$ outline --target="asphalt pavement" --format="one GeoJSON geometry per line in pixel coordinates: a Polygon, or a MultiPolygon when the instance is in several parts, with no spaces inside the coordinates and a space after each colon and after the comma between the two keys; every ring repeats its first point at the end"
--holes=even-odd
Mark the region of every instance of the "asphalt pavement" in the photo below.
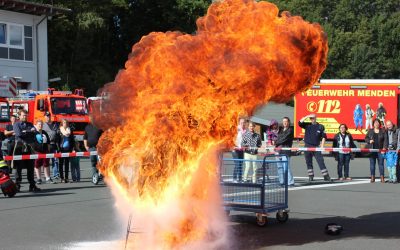
{"type": "MultiPolygon", "coordinates": [[[[283,224],[277,222],[274,214],[269,214],[267,227],[257,227],[253,213],[233,212],[229,218],[228,226],[232,233],[230,249],[380,249],[398,249],[400,241],[400,184],[376,183],[369,183],[369,162],[367,158],[357,158],[351,162],[350,174],[353,180],[345,182],[336,180],[332,183],[327,183],[322,180],[317,164],[315,164],[316,182],[310,185],[307,181],[304,156],[292,156],[291,165],[297,185],[289,190],[289,220],[283,224]],[[332,222],[337,223],[345,228],[339,236],[331,236],[324,233],[325,224],[332,222]]],[[[42,193],[29,193],[25,178],[21,193],[12,198],[0,197],[0,249],[75,249],[77,245],[82,249],[109,249],[116,246],[106,242],[122,241],[126,231],[126,221],[121,221],[114,208],[114,201],[110,189],[103,183],[95,185],[91,182],[88,159],[81,159],[81,172],[83,177],[80,183],[41,184],[42,193]]],[[[330,157],[324,157],[332,178],[337,178],[336,162],[330,157]]]]}

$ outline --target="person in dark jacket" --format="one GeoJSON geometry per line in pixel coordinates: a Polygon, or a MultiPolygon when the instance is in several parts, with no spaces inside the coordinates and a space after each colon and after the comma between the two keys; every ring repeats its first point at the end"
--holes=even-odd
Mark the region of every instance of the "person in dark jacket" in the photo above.
{"type": "MultiPolygon", "coordinates": [[[[379,119],[375,119],[373,122],[373,129],[368,130],[365,139],[367,146],[371,149],[378,149],[383,150],[387,149],[388,145],[388,139],[386,131],[381,127],[381,123],[379,119]]],[[[381,182],[384,182],[384,152],[370,152],[370,165],[371,183],[375,182],[375,171],[376,161],[378,161],[379,170],[380,174],[380,178],[381,182]]]]}
{"type": "MultiPolygon", "coordinates": [[[[333,141],[333,148],[355,148],[356,146],[353,139],[352,135],[348,132],[348,128],[346,124],[340,124],[339,128],[339,132],[334,136],[333,141]]],[[[350,151],[344,151],[342,150],[336,153],[336,154],[338,162],[338,176],[339,180],[351,180],[350,176],[349,175],[349,165],[351,157],[351,155],[350,151]],[[343,175],[343,167],[344,169],[344,178],[343,175]]]]}
{"type": "MultiPolygon", "coordinates": [[[[85,149],[89,152],[93,151],[97,151],[97,145],[101,136],[103,132],[104,131],[96,127],[93,123],[93,117],[89,115],[90,123],[85,127],[84,140],[84,145],[85,149]]],[[[97,172],[98,155],[91,155],[90,158],[91,161],[92,175],[97,172]]]]}
{"type": "MultiPolygon", "coordinates": [[[[60,152],[63,153],[69,153],[73,151],[74,150],[75,142],[73,132],[69,126],[69,124],[67,120],[63,119],[61,122],[60,131],[60,140],[59,144],[60,152]]],[[[59,158],[59,172],[62,184],[63,183],[68,183],[69,181],[68,176],[69,178],[69,167],[70,159],[67,157],[63,158],[59,158]]]]}
{"type": "Polygon", "coordinates": [[[393,151],[398,149],[398,147],[397,142],[398,144],[398,131],[392,121],[388,120],[386,122],[386,128],[388,140],[388,150],[390,150],[391,151],[386,152],[385,156],[386,160],[386,165],[388,172],[389,176],[389,180],[386,182],[393,183],[397,183],[396,168],[398,157],[397,151],[393,151]]]}
{"type": "MultiPolygon", "coordinates": [[[[58,151],[59,137],[59,133],[58,135],[59,129],[59,124],[56,122],[52,121],[51,114],[50,112],[46,112],[44,117],[45,121],[43,124],[43,130],[46,131],[50,139],[49,145],[50,149],[49,148],[49,153],[55,153],[58,151]]],[[[52,174],[53,178],[55,179],[59,179],[59,159],[57,158],[52,158],[51,160],[52,174]]]]}
{"type": "MultiPolygon", "coordinates": [[[[43,130],[43,122],[42,120],[38,120],[35,125],[36,131],[35,137],[36,139],[36,150],[38,153],[45,154],[49,153],[49,146],[50,140],[49,136],[46,131],[43,130]]],[[[46,184],[47,183],[53,183],[54,185],[54,181],[50,178],[50,171],[49,167],[50,159],[46,158],[44,159],[36,159],[34,165],[37,179],[36,183],[39,184],[43,183],[42,182],[41,175],[41,169],[43,166],[43,170],[45,177],[46,184]]]]}
{"type": "MultiPolygon", "coordinates": [[[[275,143],[276,148],[277,147],[292,147],[294,137],[294,133],[292,128],[290,126],[290,120],[287,116],[282,119],[282,126],[279,130],[277,139],[275,143]]],[[[287,176],[288,178],[287,183],[290,187],[295,185],[294,179],[290,166],[290,157],[291,151],[289,150],[283,150],[279,153],[287,156],[287,164],[284,164],[284,165],[283,169],[282,167],[278,168],[279,174],[279,178],[280,184],[284,184],[284,174],[286,170],[287,172],[287,176]]]]}
{"type": "MultiPolygon", "coordinates": [[[[305,130],[304,140],[305,144],[305,147],[313,147],[311,148],[319,147],[323,148],[326,138],[325,129],[326,128],[322,125],[315,121],[317,119],[315,114],[311,114],[304,117],[298,122],[299,126],[305,130]],[[304,122],[308,117],[311,122],[304,122]]],[[[314,177],[313,165],[312,158],[314,156],[318,164],[325,181],[332,181],[330,177],[327,169],[325,165],[324,160],[320,151],[305,151],[305,158],[307,166],[309,181],[313,181],[314,177]]]]}
{"type": "MultiPolygon", "coordinates": [[[[15,144],[15,134],[13,128],[13,126],[16,121],[16,116],[11,114],[10,119],[11,124],[7,124],[4,131],[4,135],[6,136],[7,142],[7,150],[6,155],[11,156],[13,155],[13,152],[15,144]]],[[[12,171],[11,164],[12,161],[7,161],[7,163],[9,167],[10,173],[8,174],[11,174],[11,169],[12,171]]]]}
{"type": "MultiPolygon", "coordinates": [[[[32,123],[27,122],[27,118],[28,112],[25,110],[21,110],[19,114],[19,118],[20,120],[14,123],[13,128],[15,135],[15,145],[13,155],[29,155],[35,153],[34,149],[34,145],[36,141],[35,136],[36,130],[32,123]]],[[[18,191],[20,190],[22,178],[22,168],[27,168],[27,177],[29,184],[29,192],[34,192],[41,191],[41,189],[37,187],[34,178],[34,160],[14,160],[12,164],[16,170],[15,177],[18,191]]]]}

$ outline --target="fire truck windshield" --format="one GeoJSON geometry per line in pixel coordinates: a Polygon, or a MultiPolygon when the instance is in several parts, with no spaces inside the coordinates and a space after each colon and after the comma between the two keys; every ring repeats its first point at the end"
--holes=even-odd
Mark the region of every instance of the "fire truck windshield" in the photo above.
{"type": "Polygon", "coordinates": [[[7,121],[11,120],[9,118],[9,106],[8,102],[4,101],[0,101],[0,121],[7,121]]]}
{"type": "Polygon", "coordinates": [[[84,115],[88,113],[86,102],[87,101],[83,98],[62,97],[55,97],[51,98],[51,106],[53,114],[80,114],[84,115]]]}

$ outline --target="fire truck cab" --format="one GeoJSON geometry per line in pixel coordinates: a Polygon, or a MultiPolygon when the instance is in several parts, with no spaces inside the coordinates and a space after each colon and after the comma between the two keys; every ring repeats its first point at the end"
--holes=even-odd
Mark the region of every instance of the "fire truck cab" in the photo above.
{"type": "Polygon", "coordinates": [[[50,112],[53,122],[61,122],[62,118],[68,121],[71,128],[74,132],[75,140],[79,141],[83,141],[83,136],[85,127],[89,122],[89,118],[87,105],[87,101],[83,94],[83,90],[78,89],[73,92],[69,91],[57,91],[53,88],[49,88],[48,91],[32,91],[20,92],[18,96],[13,98],[8,98],[10,105],[10,114],[17,114],[20,109],[24,109],[28,111],[28,121],[34,123],[38,120],[44,120],[45,112],[50,112]]]}

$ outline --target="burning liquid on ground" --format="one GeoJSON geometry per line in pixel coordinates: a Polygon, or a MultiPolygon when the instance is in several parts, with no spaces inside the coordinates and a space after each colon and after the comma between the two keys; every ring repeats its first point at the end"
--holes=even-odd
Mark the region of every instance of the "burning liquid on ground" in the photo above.
{"type": "Polygon", "coordinates": [[[294,94],[307,88],[316,82],[325,68],[328,48],[326,36],[318,24],[311,24],[298,17],[285,12],[280,13],[277,7],[271,3],[248,0],[227,0],[213,3],[205,16],[198,19],[196,34],[191,35],[178,32],[150,33],[134,46],[124,69],[120,71],[113,83],[106,85],[102,91],[106,97],[101,104],[101,112],[95,112],[95,123],[106,131],[101,138],[99,149],[102,159],[100,169],[112,185],[120,210],[124,213],[133,215],[133,228],[137,227],[143,233],[131,235],[129,245],[147,249],[222,249],[226,247],[228,234],[221,202],[218,174],[218,156],[221,150],[232,147],[239,115],[249,115],[260,105],[269,101],[284,102],[289,100],[294,94]]]}

